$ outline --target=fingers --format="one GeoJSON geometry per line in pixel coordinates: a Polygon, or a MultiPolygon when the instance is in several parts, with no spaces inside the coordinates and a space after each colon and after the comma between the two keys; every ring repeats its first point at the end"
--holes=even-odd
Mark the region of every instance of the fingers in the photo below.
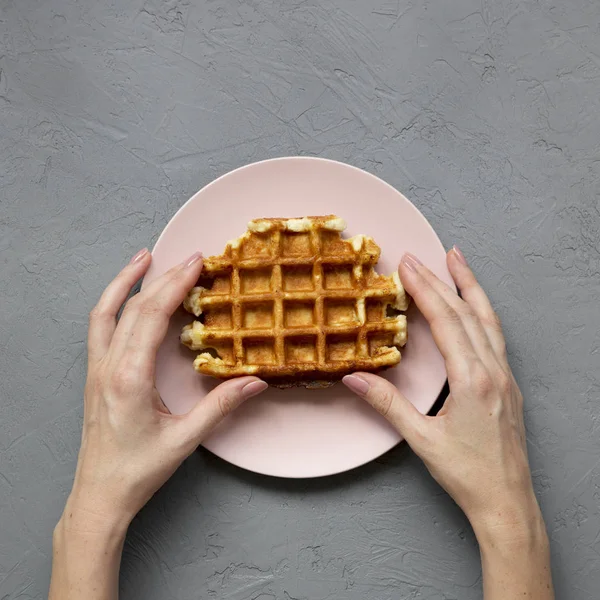
{"type": "Polygon", "coordinates": [[[413,404],[400,393],[394,385],[382,377],[369,373],[360,372],[345,376],[342,381],[347,387],[370,404],[391,423],[413,448],[418,453],[424,430],[427,425],[426,418],[417,410],[413,404]]]}
{"type": "Polygon", "coordinates": [[[447,254],[447,263],[451,274],[461,292],[463,298],[478,317],[497,356],[504,359],[506,351],[505,340],[502,330],[500,321],[484,291],[479,284],[472,271],[468,266],[465,258],[461,251],[456,246],[447,254]]]}
{"type": "Polygon", "coordinates": [[[91,311],[88,338],[88,354],[91,360],[96,360],[104,356],[107,352],[117,324],[116,319],[118,312],[125,301],[133,286],[146,272],[151,262],[151,255],[145,247],[137,253],[128,264],[106,288],[97,304],[91,311]]]}
{"type": "Polygon", "coordinates": [[[400,266],[400,272],[402,283],[430,325],[434,340],[445,360],[448,372],[459,374],[469,368],[472,363],[478,360],[474,347],[459,314],[448,302],[448,295],[437,291],[424,275],[429,271],[413,255],[405,254],[402,259],[400,266]]]}
{"type": "Polygon", "coordinates": [[[237,408],[246,400],[261,393],[268,388],[268,384],[256,377],[248,376],[227,381],[221,384],[214,389],[191,410],[180,422],[176,428],[181,441],[188,447],[190,452],[194,450],[207,435],[227,416],[237,408]]]}
{"type": "Polygon", "coordinates": [[[431,271],[425,267],[419,267],[419,273],[459,317],[465,330],[478,357],[490,368],[498,368],[498,362],[496,354],[481,320],[479,315],[469,303],[459,297],[455,290],[442,281],[431,271]]]}
{"type": "Polygon", "coordinates": [[[185,261],[162,275],[127,304],[115,332],[111,349],[116,361],[120,361],[123,356],[127,356],[128,360],[138,365],[153,362],[157,351],[167,331],[170,318],[183,301],[185,296],[198,280],[202,267],[201,253],[196,253],[185,261]]]}

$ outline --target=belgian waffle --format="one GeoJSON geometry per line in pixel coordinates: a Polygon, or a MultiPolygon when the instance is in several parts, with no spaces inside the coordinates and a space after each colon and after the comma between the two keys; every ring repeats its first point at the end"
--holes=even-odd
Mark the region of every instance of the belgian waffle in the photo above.
{"type": "Polygon", "coordinates": [[[185,309],[200,318],[183,328],[181,342],[198,353],[193,366],[198,372],[224,379],[248,374],[257,375],[276,385],[324,385],[356,370],[375,372],[398,363],[401,357],[399,348],[407,342],[406,316],[398,313],[407,309],[408,298],[396,272],[389,276],[379,275],[374,268],[380,256],[380,249],[372,238],[361,234],[344,240],[340,235],[346,225],[342,219],[332,215],[319,217],[255,219],[249,223],[247,231],[240,237],[227,243],[223,254],[205,259],[202,280],[190,292],[184,302],[185,309]]]}

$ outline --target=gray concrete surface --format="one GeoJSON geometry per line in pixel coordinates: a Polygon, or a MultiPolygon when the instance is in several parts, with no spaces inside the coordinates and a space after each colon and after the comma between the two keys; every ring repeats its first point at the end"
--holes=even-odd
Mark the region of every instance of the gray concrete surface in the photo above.
{"type": "MultiPolygon", "coordinates": [[[[176,209],[197,189],[228,170],[255,160],[282,155],[308,154],[343,160],[377,174],[401,190],[426,214],[446,245],[460,244],[504,319],[513,367],[525,394],[529,445],[535,483],[549,529],[558,599],[597,599],[600,588],[600,335],[598,331],[600,143],[600,6],[596,0],[456,0],[452,2],[388,0],[0,0],[0,374],[0,597],[4,600],[45,598],[49,578],[52,531],[72,481],[81,425],[87,313],[106,283],[139,247],[151,245],[176,209]]],[[[467,521],[406,448],[399,448],[372,465],[329,480],[298,482],[267,479],[240,471],[202,452],[192,457],[135,521],[127,542],[122,573],[123,599],[231,598],[240,600],[347,599],[475,599],[481,597],[478,552],[467,521]]]]}

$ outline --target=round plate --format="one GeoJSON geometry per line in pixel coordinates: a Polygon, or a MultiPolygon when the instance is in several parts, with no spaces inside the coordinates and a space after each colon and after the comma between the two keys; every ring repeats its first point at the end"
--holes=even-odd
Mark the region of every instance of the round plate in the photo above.
{"type": "MultiPolygon", "coordinates": [[[[230,172],[200,190],[178,211],[164,230],[153,251],[153,262],[143,284],[148,283],[199,249],[206,255],[221,254],[227,241],[242,234],[251,219],[261,217],[299,217],[307,215],[337,214],[347,220],[348,230],[342,235],[367,234],[383,249],[377,271],[388,274],[396,269],[402,254],[407,251],[414,253],[443,280],[455,287],[446,267],[444,247],[422,214],[399,192],[375,176],[346,164],[317,158],[289,157],[255,163],[230,172]]],[[[280,390],[272,388],[246,403],[219,426],[203,445],[221,458],[251,471],[281,477],[314,477],[335,474],[361,465],[384,454],[402,439],[393,428],[365,402],[352,394],[340,383],[329,388],[317,390],[296,389],[280,390]]],[[[408,313],[408,342],[400,364],[384,373],[422,413],[430,411],[446,380],[444,362],[436,347],[427,324],[413,304],[408,313]]],[[[157,359],[157,387],[166,406],[175,414],[187,413],[217,383],[215,379],[197,374],[191,367],[195,354],[179,343],[180,329],[194,318],[182,310],[174,316],[157,359]]]]}

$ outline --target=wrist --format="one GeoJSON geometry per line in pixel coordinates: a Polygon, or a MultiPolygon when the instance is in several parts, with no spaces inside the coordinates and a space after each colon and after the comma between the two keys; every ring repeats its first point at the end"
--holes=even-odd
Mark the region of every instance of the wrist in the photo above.
{"type": "Polygon", "coordinates": [[[536,548],[542,545],[548,545],[548,540],[542,514],[533,490],[520,498],[510,497],[497,499],[489,504],[489,509],[469,519],[482,551],[503,547],[507,549],[517,547],[521,549],[530,548],[536,548]]]}
{"type": "Polygon", "coordinates": [[[127,528],[120,526],[110,526],[106,524],[101,528],[89,525],[89,523],[81,522],[74,523],[72,518],[64,513],[53,530],[53,549],[55,553],[67,554],[74,557],[83,554],[90,558],[94,555],[101,554],[109,558],[121,552],[125,541],[127,528]]]}
{"type": "Polygon", "coordinates": [[[64,535],[87,535],[101,537],[124,538],[130,523],[135,515],[117,503],[113,502],[92,490],[84,489],[74,486],[68,499],[56,529],[64,535]]]}
{"type": "Polygon", "coordinates": [[[51,600],[61,600],[85,598],[117,598],[119,566],[123,550],[127,528],[127,521],[104,514],[100,514],[97,510],[75,501],[70,496],[63,513],[54,530],[52,547],[53,553],[53,565],[49,596],[51,600]]]}

